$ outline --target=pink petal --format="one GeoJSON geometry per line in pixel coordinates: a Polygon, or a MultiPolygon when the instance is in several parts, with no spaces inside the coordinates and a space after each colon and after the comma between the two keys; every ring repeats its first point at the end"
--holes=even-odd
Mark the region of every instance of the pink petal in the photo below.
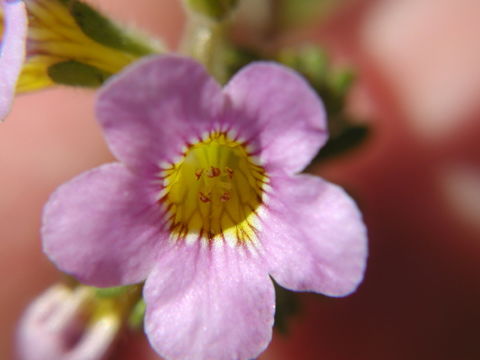
{"type": "Polygon", "coordinates": [[[230,96],[233,107],[233,120],[241,123],[242,133],[260,149],[259,155],[268,170],[280,169],[290,173],[294,173],[304,169],[327,140],[326,117],[324,106],[314,91],[303,78],[289,68],[273,63],[255,63],[246,67],[236,74],[224,89],[225,93],[230,96]]]}
{"type": "Polygon", "coordinates": [[[1,45],[0,56],[0,121],[2,121],[9,113],[14,94],[18,76],[21,70],[25,55],[25,41],[27,30],[27,20],[25,8],[23,1],[7,1],[3,0],[2,4],[4,15],[4,32],[1,45]]]}
{"type": "Polygon", "coordinates": [[[105,132],[106,139],[114,155],[128,166],[151,174],[158,171],[158,166],[161,162],[174,160],[182,151],[182,147],[188,142],[203,135],[203,132],[210,130],[214,121],[223,109],[223,97],[219,85],[209,76],[201,65],[193,60],[176,56],[157,56],[140,61],[112,80],[101,90],[97,104],[97,116],[105,132]]]}
{"type": "Polygon", "coordinates": [[[216,247],[203,247],[197,243],[193,245],[177,245],[163,255],[154,271],[147,280],[144,293],[147,306],[146,323],[146,332],[152,345],[160,355],[170,360],[244,360],[253,358],[266,348],[271,338],[274,310],[274,292],[271,280],[263,267],[256,264],[254,258],[243,247],[232,248],[227,245],[216,247]]]}
{"type": "Polygon", "coordinates": [[[81,282],[98,286],[109,286],[133,283],[144,280],[151,269],[159,246],[163,244],[166,236],[162,229],[163,219],[163,212],[155,201],[155,185],[133,175],[123,165],[114,163],[105,165],[84,173],[58,188],[44,208],[42,232],[44,251],[61,270],[77,277],[81,282]]]}
{"type": "Polygon", "coordinates": [[[358,209],[350,197],[339,187],[314,176],[300,175],[290,178],[274,178],[272,183],[275,193],[267,202],[268,210],[264,217],[264,225],[262,229],[262,242],[265,248],[265,257],[270,266],[270,273],[281,286],[293,290],[318,292],[332,296],[342,296],[353,292],[362,280],[367,259],[367,240],[366,229],[358,209]]]}

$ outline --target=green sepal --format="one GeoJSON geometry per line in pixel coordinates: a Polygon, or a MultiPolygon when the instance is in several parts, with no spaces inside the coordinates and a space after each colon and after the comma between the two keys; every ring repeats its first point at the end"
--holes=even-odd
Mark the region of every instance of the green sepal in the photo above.
{"type": "Polygon", "coordinates": [[[112,74],[99,69],[93,66],[89,65],[73,60],[67,60],[69,61],[60,62],[50,66],[47,70],[48,75],[55,83],[70,86],[76,86],[94,88],[100,87],[112,74]]]}
{"type": "Polygon", "coordinates": [[[344,68],[331,70],[323,83],[316,84],[315,88],[324,101],[330,119],[334,121],[337,116],[343,117],[344,113],[346,100],[350,90],[356,78],[355,73],[350,68],[344,68]]]}
{"type": "MultiPolygon", "coordinates": [[[[332,134],[324,147],[319,152],[312,161],[310,165],[341,155],[357,148],[365,142],[370,137],[371,133],[370,127],[365,125],[349,124],[336,134],[332,134]]],[[[308,173],[308,168],[306,170],[308,173]]]]}
{"type": "Polygon", "coordinates": [[[300,73],[306,78],[322,99],[325,105],[329,118],[331,118],[343,112],[345,105],[345,99],[355,79],[355,74],[350,68],[336,68],[332,66],[326,51],[321,47],[314,45],[305,45],[297,48],[287,48],[280,51],[277,57],[278,61],[294,69],[300,73]]]}
{"type": "Polygon", "coordinates": [[[186,2],[189,7],[193,10],[216,21],[220,21],[226,18],[236,6],[238,4],[238,0],[187,0],[186,2]]]}
{"type": "Polygon", "coordinates": [[[280,51],[278,55],[278,61],[300,72],[315,86],[317,86],[325,82],[328,75],[329,67],[330,67],[328,55],[324,49],[314,45],[305,45],[299,48],[285,48],[280,51]]]}
{"type": "Polygon", "coordinates": [[[353,70],[349,68],[337,68],[332,66],[325,50],[320,47],[313,45],[308,45],[298,48],[289,48],[281,50],[278,56],[279,61],[301,73],[308,81],[323,101],[328,115],[328,120],[330,133],[330,137],[327,143],[313,160],[311,164],[336,156],[341,155],[361,145],[370,136],[370,128],[365,125],[356,125],[345,113],[345,105],[347,96],[355,80],[355,74],[353,70]]]}
{"type": "Polygon", "coordinates": [[[112,298],[117,297],[123,294],[132,288],[132,286],[117,286],[119,287],[99,288],[94,288],[95,290],[96,297],[101,298],[112,298]]]}
{"type": "Polygon", "coordinates": [[[127,321],[128,325],[131,329],[137,330],[141,329],[144,321],[144,318],[146,309],[146,305],[142,297],[136,304],[135,304],[129,316],[127,321]]]}
{"type": "Polygon", "coordinates": [[[317,22],[329,14],[334,7],[339,5],[343,0],[275,0],[278,8],[277,13],[277,20],[283,28],[286,28],[294,26],[300,26],[311,21],[317,20],[317,22]]]}
{"type": "Polygon", "coordinates": [[[344,97],[348,92],[354,83],[356,78],[355,74],[353,70],[348,68],[338,70],[329,77],[329,81],[330,87],[334,93],[338,96],[344,97]]]}
{"type": "Polygon", "coordinates": [[[93,40],[107,47],[113,48],[136,56],[144,56],[155,52],[150,46],[140,39],[133,36],[127,33],[109,19],[86,3],[76,0],[59,0],[68,8],[73,18],[84,34],[93,40]]]}
{"type": "Polygon", "coordinates": [[[241,68],[247,65],[252,62],[256,61],[265,60],[258,53],[253,50],[244,47],[236,46],[226,46],[224,56],[226,72],[228,79],[232,78],[241,68]]]}
{"type": "Polygon", "coordinates": [[[274,281],[276,305],[275,317],[274,320],[274,328],[281,333],[284,334],[288,333],[288,323],[291,317],[299,312],[300,308],[299,302],[296,293],[291,291],[287,290],[279,285],[274,281]]]}

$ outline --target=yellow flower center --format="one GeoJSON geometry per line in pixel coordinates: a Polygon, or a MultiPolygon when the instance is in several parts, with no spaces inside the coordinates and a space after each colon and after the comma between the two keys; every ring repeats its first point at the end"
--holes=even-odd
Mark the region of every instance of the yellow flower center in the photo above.
{"type": "Polygon", "coordinates": [[[161,201],[165,207],[169,221],[171,233],[177,237],[189,241],[222,239],[231,244],[240,244],[255,240],[257,209],[261,205],[268,178],[263,167],[256,164],[247,150],[244,143],[232,140],[224,133],[214,132],[205,140],[189,146],[182,159],[164,171],[164,189],[161,201]]]}

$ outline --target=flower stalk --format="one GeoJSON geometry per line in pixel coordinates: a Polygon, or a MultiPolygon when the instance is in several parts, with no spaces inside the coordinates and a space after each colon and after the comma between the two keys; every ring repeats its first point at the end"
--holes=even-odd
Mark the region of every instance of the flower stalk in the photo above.
{"type": "Polygon", "coordinates": [[[227,31],[228,22],[236,8],[239,1],[235,0],[214,1],[208,0],[186,0],[184,3],[188,15],[187,22],[182,41],[180,45],[180,52],[193,58],[202,63],[212,76],[218,81],[223,84],[228,80],[228,76],[226,63],[227,31]]]}

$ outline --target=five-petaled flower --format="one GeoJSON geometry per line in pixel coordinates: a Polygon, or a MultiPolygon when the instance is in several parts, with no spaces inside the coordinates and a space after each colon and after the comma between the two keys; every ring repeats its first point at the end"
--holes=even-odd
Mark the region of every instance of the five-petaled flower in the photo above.
{"type": "Polygon", "coordinates": [[[110,81],[98,96],[97,115],[111,150],[121,162],[104,165],[83,174],[62,186],[52,195],[44,211],[42,232],[44,250],[59,268],[86,283],[98,286],[111,286],[146,281],[144,295],[147,306],[145,328],[151,344],[165,359],[214,360],[248,359],[257,356],[270,342],[275,304],[271,276],[282,286],[294,290],[314,291],[333,296],[341,296],[353,292],[363,277],[366,258],[366,230],[357,207],[342,189],[317,177],[300,173],[327,139],[325,113],[322,103],[305,81],[291,70],[273,63],[253,63],[242,70],[222,89],[197,62],[176,56],[165,56],[144,59],[110,81]]]}
{"type": "Polygon", "coordinates": [[[25,55],[25,41],[27,30],[27,17],[23,1],[0,0],[2,7],[4,24],[3,25],[3,34],[0,51],[0,122],[4,119],[10,110],[11,105],[15,91],[18,76],[21,70],[25,55]]]}

